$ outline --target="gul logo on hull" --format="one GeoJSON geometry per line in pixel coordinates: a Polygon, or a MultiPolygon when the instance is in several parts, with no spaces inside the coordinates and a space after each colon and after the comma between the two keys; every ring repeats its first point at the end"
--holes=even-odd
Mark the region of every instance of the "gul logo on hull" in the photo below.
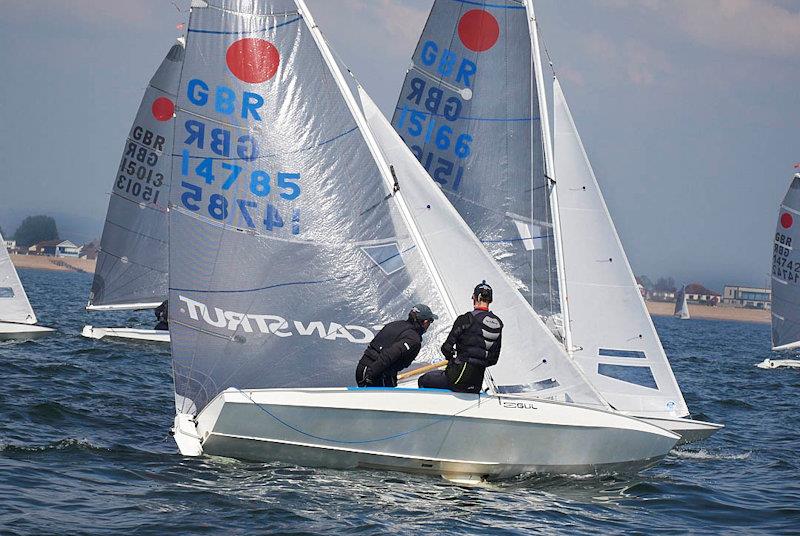
{"type": "Polygon", "coordinates": [[[271,334],[282,338],[296,336],[316,336],[322,339],[332,341],[342,339],[355,344],[368,344],[374,337],[374,332],[379,330],[384,326],[374,326],[370,328],[354,325],[343,325],[333,322],[312,321],[305,323],[297,320],[291,321],[277,315],[244,313],[226,311],[218,307],[214,307],[213,311],[205,304],[183,296],[179,296],[180,301],[187,306],[180,309],[182,313],[187,313],[192,320],[201,321],[214,328],[223,328],[233,332],[240,330],[245,333],[256,333],[271,334]]]}

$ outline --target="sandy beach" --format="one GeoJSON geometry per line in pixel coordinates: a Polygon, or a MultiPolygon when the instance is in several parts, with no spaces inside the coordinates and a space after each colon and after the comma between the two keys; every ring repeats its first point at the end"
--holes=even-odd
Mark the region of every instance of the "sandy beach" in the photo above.
{"type": "Polygon", "coordinates": [[[94,273],[96,264],[96,260],[92,260],[72,258],[61,258],[42,256],[10,254],[10,257],[15,267],[19,268],[58,271],[65,271],[94,273]]]}
{"type": "MultiPolygon", "coordinates": [[[[695,305],[689,304],[689,311],[692,318],[712,320],[720,320],[744,322],[759,323],[770,323],[770,314],[769,310],[747,309],[721,306],[713,307],[701,305],[695,305]]],[[[648,312],[653,316],[672,316],[674,312],[674,304],[665,302],[656,302],[646,301],[648,312]]]]}

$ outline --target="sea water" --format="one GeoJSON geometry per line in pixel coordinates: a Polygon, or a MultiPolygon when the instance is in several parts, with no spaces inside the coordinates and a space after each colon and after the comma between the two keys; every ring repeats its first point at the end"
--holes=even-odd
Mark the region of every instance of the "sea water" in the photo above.
{"type": "Polygon", "coordinates": [[[174,414],[169,350],[158,346],[94,341],[79,337],[83,324],[151,327],[156,322],[152,312],[87,314],[83,309],[91,282],[91,275],[23,270],[20,274],[42,324],[58,328],[58,335],[32,342],[0,343],[0,534],[134,534],[201,533],[250,534],[382,534],[459,533],[501,534],[562,533],[575,534],[800,533],[800,370],[760,370],[753,365],[771,356],[768,325],[656,317],[655,323],[689,406],[695,414],[727,426],[708,441],[675,449],[661,464],[636,476],[574,477],[559,478],[528,476],[478,487],[461,487],[437,478],[376,471],[340,471],[209,458],[190,459],[179,456],[168,432],[174,414]]]}

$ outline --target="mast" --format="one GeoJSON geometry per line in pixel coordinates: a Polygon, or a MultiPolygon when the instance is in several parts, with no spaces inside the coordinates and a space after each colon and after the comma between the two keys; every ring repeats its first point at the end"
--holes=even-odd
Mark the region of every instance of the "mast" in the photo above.
{"type": "MultiPolygon", "coordinates": [[[[303,0],[295,0],[303,18],[313,37],[355,121],[380,170],[382,175],[389,185],[390,189],[394,187],[392,179],[393,173],[350,90],[348,85],[336,61],[310,11],[303,0]]],[[[429,271],[448,311],[453,319],[457,316],[452,298],[447,292],[423,239],[399,189],[394,193],[399,209],[429,271]]]]}
{"type": "Polygon", "coordinates": [[[553,187],[550,194],[550,202],[553,221],[553,229],[559,290],[560,303],[564,328],[564,342],[567,353],[572,358],[573,349],[567,288],[561,236],[560,216],[557,192],[557,182],[553,177],[554,172],[553,155],[550,133],[550,126],[546,95],[544,84],[537,24],[532,0],[524,0],[527,13],[532,46],[532,58],[534,69],[536,85],[539,90],[538,95],[539,111],[545,158],[545,175],[552,183],[553,187]]]}

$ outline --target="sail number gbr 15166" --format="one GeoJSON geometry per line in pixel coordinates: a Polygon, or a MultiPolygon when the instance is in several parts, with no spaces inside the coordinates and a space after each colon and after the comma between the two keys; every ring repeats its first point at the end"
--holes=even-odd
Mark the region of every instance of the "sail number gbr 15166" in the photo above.
{"type": "Polygon", "coordinates": [[[181,180],[181,204],[190,211],[206,214],[214,220],[228,222],[238,220],[251,229],[262,228],[270,232],[285,228],[295,235],[300,233],[300,209],[293,209],[290,214],[281,214],[279,207],[268,201],[277,197],[285,201],[294,201],[302,195],[302,189],[300,183],[301,175],[297,173],[280,172],[273,175],[263,170],[248,170],[231,162],[218,160],[213,158],[192,158],[188,150],[184,150],[181,159],[181,175],[189,180],[181,180]],[[261,218],[259,208],[261,199],[267,201],[261,218]],[[195,184],[201,180],[203,185],[195,184]]]}

